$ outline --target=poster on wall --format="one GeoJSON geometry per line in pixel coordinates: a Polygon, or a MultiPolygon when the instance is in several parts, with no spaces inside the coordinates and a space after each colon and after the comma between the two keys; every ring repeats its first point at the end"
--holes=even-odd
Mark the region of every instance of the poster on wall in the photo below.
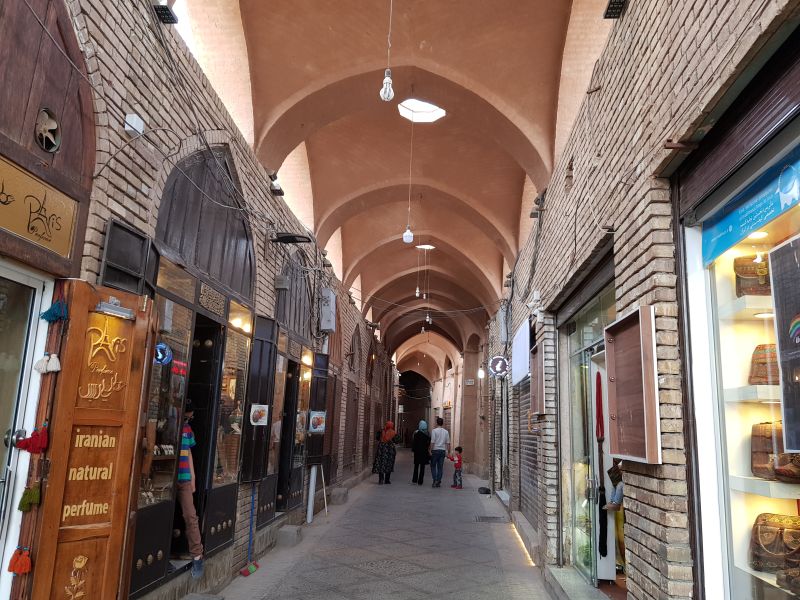
{"type": "Polygon", "coordinates": [[[786,452],[800,452],[800,283],[800,234],[773,249],[769,257],[774,310],[774,318],[780,376],[783,420],[784,443],[786,452]]]}
{"type": "Polygon", "coordinates": [[[253,426],[265,426],[270,424],[268,416],[269,414],[269,406],[262,404],[252,404],[250,410],[250,421],[253,426]]]}
{"type": "Polygon", "coordinates": [[[326,418],[326,411],[309,411],[309,424],[308,433],[313,434],[325,434],[326,418]]]}

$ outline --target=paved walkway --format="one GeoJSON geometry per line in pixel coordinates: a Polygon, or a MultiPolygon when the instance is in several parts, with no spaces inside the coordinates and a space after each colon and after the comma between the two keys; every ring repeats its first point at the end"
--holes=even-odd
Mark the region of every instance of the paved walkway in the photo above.
{"type": "Polygon", "coordinates": [[[506,516],[497,499],[477,493],[477,488],[484,483],[472,476],[464,476],[464,490],[451,490],[452,466],[447,464],[442,488],[431,489],[429,469],[424,486],[411,485],[411,454],[400,450],[391,485],[378,486],[375,476],[352,489],[347,505],[331,507],[331,515],[317,514],[313,524],[304,527],[302,542],[293,548],[273,550],[260,560],[261,569],[248,577],[240,577],[219,594],[227,600],[254,600],[278,598],[285,600],[389,600],[434,599],[471,600],[476,599],[549,600],[537,568],[532,567],[511,523],[476,522],[476,516],[506,516]]]}

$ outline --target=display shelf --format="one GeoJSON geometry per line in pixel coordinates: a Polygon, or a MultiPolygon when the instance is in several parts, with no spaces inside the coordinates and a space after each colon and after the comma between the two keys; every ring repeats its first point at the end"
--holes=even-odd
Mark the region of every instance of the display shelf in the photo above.
{"type": "Polygon", "coordinates": [[[790,592],[778,586],[776,580],[777,579],[776,574],[772,573],[757,571],[748,566],[737,564],[734,568],[750,576],[756,578],[781,591],[790,594],[790,592]]]}
{"type": "Polygon", "coordinates": [[[720,305],[719,310],[719,318],[722,320],[731,320],[740,321],[744,320],[763,321],[754,314],[765,312],[770,312],[774,309],[771,296],[751,295],[746,295],[737,298],[726,304],[720,305]]]}
{"type": "Polygon", "coordinates": [[[767,480],[751,476],[746,476],[730,475],[730,489],[745,493],[780,499],[800,499],[800,485],[767,480]]]}
{"type": "Polygon", "coordinates": [[[734,388],[726,388],[723,393],[725,402],[734,403],[750,402],[757,403],[774,404],[779,404],[781,400],[781,390],[779,385],[748,385],[734,388]]]}

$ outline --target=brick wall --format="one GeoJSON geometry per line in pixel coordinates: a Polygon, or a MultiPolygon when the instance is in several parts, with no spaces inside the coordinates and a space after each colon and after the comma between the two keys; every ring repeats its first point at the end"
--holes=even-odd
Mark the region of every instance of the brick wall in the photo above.
{"type": "MultiPolygon", "coordinates": [[[[158,23],[152,15],[150,1],[106,2],[99,0],[66,0],[94,90],[97,144],[96,167],[82,261],[81,277],[95,283],[99,276],[107,220],[117,218],[154,237],[161,197],[167,178],[175,163],[208,145],[226,144],[231,151],[242,194],[241,202],[252,231],[257,276],[253,302],[258,315],[274,316],[276,300],[274,280],[286,260],[287,248],[267,241],[273,231],[303,231],[303,227],[283,200],[270,196],[268,176],[176,30],[158,23]],[[123,131],[124,114],[134,112],[145,121],[146,136],[134,140],[123,131]]],[[[369,348],[368,334],[359,310],[348,302],[347,292],[335,278],[328,283],[336,290],[345,353],[354,329],[358,328],[362,337],[362,349],[369,348]]],[[[242,484],[239,493],[232,568],[238,569],[246,561],[251,485],[242,484]]],[[[363,418],[364,361],[367,354],[364,350],[353,374],[344,376],[343,399],[349,385],[358,385],[362,391],[359,419],[363,418]]],[[[343,409],[333,448],[341,453],[344,419],[352,418],[343,409]]],[[[315,341],[316,350],[321,349],[321,338],[315,341]]]]}
{"type": "MultiPolygon", "coordinates": [[[[509,303],[509,330],[512,334],[530,313],[519,290],[540,290],[545,321],[537,325],[537,338],[545,344],[546,407],[540,484],[548,488],[544,523],[538,523],[545,562],[557,561],[559,469],[557,439],[557,337],[552,314],[569,294],[569,287],[587,274],[593,255],[611,235],[617,315],[625,314],[641,304],[653,304],[656,312],[658,380],[664,465],[648,466],[625,462],[626,519],[625,535],[629,598],[691,598],[694,585],[689,535],[687,480],[678,331],[675,255],[668,179],[660,178],[661,168],[674,157],[662,146],[667,139],[685,139],[697,132],[700,124],[778,26],[797,10],[797,0],[741,2],[630,0],[622,19],[614,23],[605,49],[596,64],[590,86],[600,88],[584,98],[573,127],[549,182],[535,273],[529,283],[536,236],[531,233],[521,252],[514,274],[514,296],[509,303]]],[[[498,343],[496,321],[490,329],[490,355],[511,351],[498,343]]],[[[569,500],[569,489],[563,489],[563,499],[569,500]]]]}

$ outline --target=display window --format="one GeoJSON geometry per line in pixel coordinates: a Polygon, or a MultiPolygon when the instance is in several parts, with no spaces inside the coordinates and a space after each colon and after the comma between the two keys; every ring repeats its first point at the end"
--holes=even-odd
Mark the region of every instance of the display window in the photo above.
{"type": "Polygon", "coordinates": [[[613,321],[616,313],[613,286],[607,286],[569,321],[562,328],[562,347],[565,352],[567,375],[566,380],[569,411],[569,480],[563,489],[572,491],[562,502],[564,530],[564,545],[573,565],[586,579],[597,585],[599,580],[616,580],[617,558],[625,556],[615,548],[615,513],[602,509],[611,497],[611,484],[601,485],[601,477],[605,483],[606,470],[612,467],[612,460],[597,438],[597,419],[596,376],[600,376],[605,388],[605,370],[603,356],[603,329],[613,321]],[[600,488],[607,489],[608,497],[600,497],[600,488]]]}
{"type": "Polygon", "coordinates": [[[727,597],[735,600],[796,598],[800,591],[800,410],[800,208],[800,148],[797,137],[787,151],[776,152],[774,146],[761,154],[758,169],[746,165],[738,175],[739,183],[727,197],[712,198],[718,206],[702,224],[701,232],[687,229],[690,318],[696,323],[691,332],[695,402],[698,407],[698,419],[713,418],[716,435],[713,442],[698,435],[701,498],[705,520],[719,511],[721,555],[711,537],[704,539],[704,550],[720,564],[727,597]],[[703,479],[704,473],[716,474],[717,494],[703,479]],[[710,355],[710,380],[704,370],[705,351],[710,355]],[[768,163],[762,157],[767,151],[774,155],[768,163]],[[710,390],[713,400],[699,396],[710,390]],[[707,403],[713,404],[714,412],[705,412],[707,403]],[[699,293],[701,283],[705,285],[705,295],[699,293]]]}
{"type": "Polygon", "coordinates": [[[138,502],[138,508],[173,499],[176,462],[179,454],[178,437],[182,421],[182,409],[187,386],[189,356],[194,315],[191,310],[161,295],[155,300],[159,319],[159,332],[155,359],[151,368],[144,441],[144,453],[138,502]]]}
{"type": "Polygon", "coordinates": [[[275,382],[272,410],[267,475],[277,475],[280,463],[280,454],[282,430],[284,406],[286,389],[287,369],[287,365],[288,361],[285,355],[279,354],[276,359],[275,382]]]}
{"type": "Polygon", "coordinates": [[[250,353],[250,338],[230,328],[227,332],[223,366],[219,410],[217,416],[214,473],[212,485],[216,487],[236,482],[238,477],[239,451],[241,442],[243,409],[246,403],[245,392],[248,364],[250,353]]]}

